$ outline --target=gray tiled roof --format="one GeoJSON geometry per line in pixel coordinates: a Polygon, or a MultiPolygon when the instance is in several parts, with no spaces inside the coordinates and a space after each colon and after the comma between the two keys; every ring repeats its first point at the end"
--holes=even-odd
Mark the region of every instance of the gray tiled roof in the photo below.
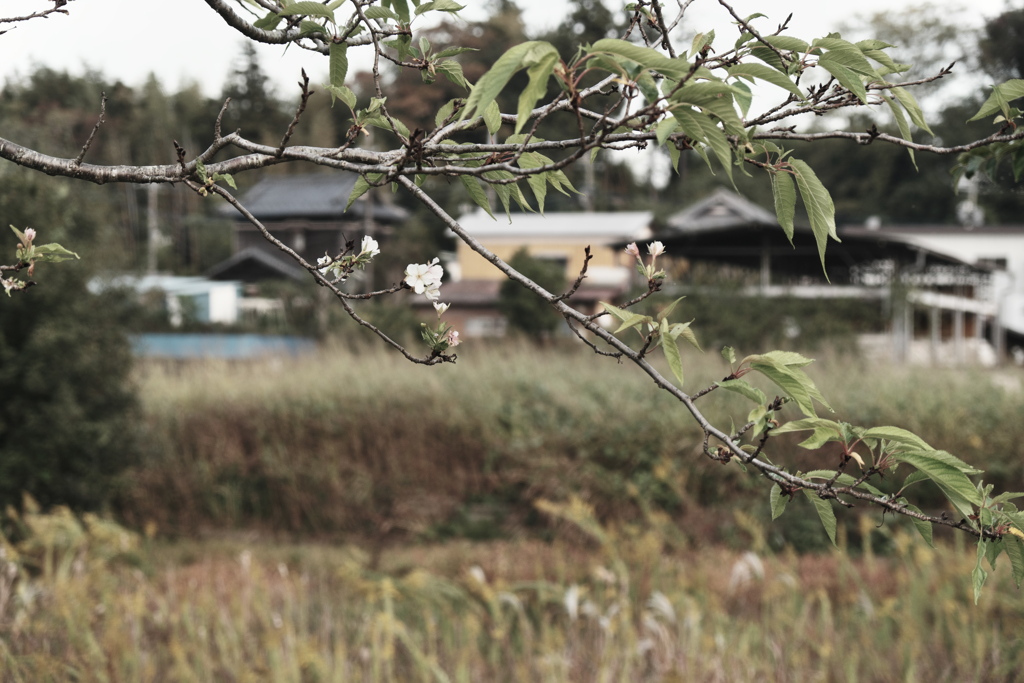
{"type": "MultiPolygon", "coordinates": [[[[277,176],[269,176],[260,181],[238,200],[259,219],[266,220],[293,218],[339,218],[344,214],[346,218],[358,219],[364,216],[365,197],[358,199],[346,213],[345,209],[358,175],[346,172],[277,176]]],[[[373,203],[373,218],[380,222],[395,222],[407,218],[407,211],[400,207],[373,203]]],[[[234,208],[224,213],[234,213],[234,208]]]]}
{"type": "Polygon", "coordinates": [[[723,188],[720,188],[709,196],[670,216],[667,221],[672,234],[689,234],[707,231],[722,230],[740,227],[778,227],[779,224],[775,214],[723,188]]]}

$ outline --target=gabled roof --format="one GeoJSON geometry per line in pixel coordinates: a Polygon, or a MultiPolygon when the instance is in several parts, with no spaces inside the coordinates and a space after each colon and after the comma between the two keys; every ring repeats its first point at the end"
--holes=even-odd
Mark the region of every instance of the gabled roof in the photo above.
{"type": "MultiPolygon", "coordinates": [[[[357,199],[346,212],[345,208],[359,175],[344,171],[331,173],[276,176],[265,177],[238,199],[258,219],[266,220],[297,218],[337,219],[343,216],[351,221],[363,218],[366,207],[366,196],[357,199]]],[[[403,220],[409,215],[406,210],[397,206],[374,203],[372,208],[374,220],[385,223],[403,220]]],[[[226,207],[223,215],[236,215],[234,208],[226,207]]]]}
{"type": "Polygon", "coordinates": [[[757,226],[775,228],[780,226],[774,214],[736,194],[720,187],[714,193],[669,217],[667,223],[670,228],[669,233],[695,234],[701,232],[742,227],[753,227],[757,226]]]}
{"type": "Polygon", "coordinates": [[[236,280],[246,282],[253,282],[266,279],[274,279],[285,278],[302,281],[306,274],[304,270],[281,257],[276,256],[262,249],[255,247],[248,247],[211,268],[207,273],[207,277],[211,280],[236,280]]]}
{"type": "Polygon", "coordinates": [[[479,238],[509,240],[562,239],[566,238],[592,241],[596,244],[607,244],[647,239],[651,236],[650,227],[654,213],[645,211],[629,212],[550,212],[546,214],[534,213],[513,213],[510,222],[504,215],[496,214],[497,221],[481,210],[461,217],[459,223],[472,235],[479,238]]]}

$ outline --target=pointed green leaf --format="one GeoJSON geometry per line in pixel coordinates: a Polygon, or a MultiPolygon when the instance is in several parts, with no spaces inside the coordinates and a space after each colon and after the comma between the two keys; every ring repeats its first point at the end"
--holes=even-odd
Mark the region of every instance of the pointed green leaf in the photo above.
{"type": "Polygon", "coordinates": [[[903,106],[906,110],[910,117],[912,122],[921,129],[931,134],[933,134],[924,117],[923,111],[912,94],[903,88],[895,87],[889,90],[903,106]]]}
{"type": "MultiPolygon", "coordinates": [[[[923,520],[911,517],[910,518],[918,532],[929,546],[933,548],[935,547],[933,541],[933,529],[931,523],[923,520]]],[[[903,505],[909,510],[917,513],[921,513],[921,510],[915,506],[908,504],[903,505]]]]}
{"type": "Polygon", "coordinates": [[[669,136],[677,130],[679,129],[679,121],[674,117],[670,116],[660,121],[656,127],[656,131],[657,141],[659,146],[664,146],[669,136]]]}
{"type": "Polygon", "coordinates": [[[529,81],[527,87],[522,90],[518,101],[517,118],[514,133],[519,133],[526,124],[533,109],[537,102],[543,97],[547,90],[548,81],[553,72],[555,66],[559,60],[559,55],[552,45],[545,44],[551,49],[542,55],[533,57],[534,62],[527,70],[529,81]]]}
{"type": "Polygon", "coordinates": [[[492,219],[496,219],[492,211],[482,182],[475,178],[467,175],[460,175],[459,179],[476,205],[483,209],[492,219]]]}
{"type": "Polygon", "coordinates": [[[792,246],[794,230],[794,224],[796,200],[796,189],[794,185],[792,176],[787,171],[779,171],[770,174],[775,207],[778,220],[792,246]]]}
{"type": "Polygon", "coordinates": [[[434,11],[457,12],[465,8],[452,0],[431,0],[433,1],[419,4],[414,12],[418,16],[429,11],[434,11]]]}
{"type": "Polygon", "coordinates": [[[1024,582],[1024,543],[1017,537],[1011,535],[1009,536],[1004,536],[1004,546],[1011,563],[1013,577],[1018,590],[1021,586],[1023,580],[1024,582]]]}
{"type": "Polygon", "coordinates": [[[978,540],[978,545],[976,566],[972,574],[972,581],[974,593],[974,598],[975,604],[977,604],[988,575],[982,566],[982,562],[986,554],[985,541],[983,538],[978,540]]]}
{"type": "MultiPolygon", "coordinates": [[[[350,194],[345,210],[346,212],[357,199],[367,192],[372,186],[365,176],[360,175],[357,179],[350,194]]],[[[381,174],[367,174],[375,182],[380,179],[381,174]]]]}
{"type": "Polygon", "coordinates": [[[32,260],[40,262],[59,262],[74,259],[80,259],[78,254],[67,249],[57,243],[50,243],[48,244],[35,246],[33,251],[32,260]]]}
{"type": "Polygon", "coordinates": [[[789,500],[789,496],[784,496],[778,484],[773,484],[770,493],[770,503],[773,521],[782,515],[789,500]]]}
{"type": "Polygon", "coordinates": [[[723,346],[721,350],[721,354],[723,358],[730,366],[734,364],[736,360],[736,356],[735,349],[729,346],[723,346]]]}
{"type": "Polygon", "coordinates": [[[825,253],[827,241],[830,236],[836,241],[840,241],[836,233],[834,204],[829,193],[809,165],[799,159],[790,159],[790,164],[795,173],[795,180],[808,215],[816,241],[823,270],[825,269],[825,253]]]}
{"type": "Polygon", "coordinates": [[[684,380],[683,368],[681,358],[678,347],[675,340],[671,335],[664,332],[668,324],[666,320],[662,320],[661,326],[663,331],[661,338],[661,345],[667,361],[678,383],[679,388],[683,386],[684,380]]]}
{"type": "Polygon", "coordinates": [[[345,85],[348,67],[347,44],[343,43],[334,43],[332,42],[329,47],[329,76],[331,85],[337,87],[341,87],[345,85]]]}
{"type": "Polygon", "coordinates": [[[881,439],[906,445],[922,450],[933,450],[931,446],[921,438],[909,431],[901,428],[889,426],[881,426],[867,429],[860,436],[865,439],[881,439]]]}
{"type": "Polygon", "coordinates": [[[332,107],[337,99],[341,99],[350,110],[354,110],[357,102],[355,93],[346,86],[334,86],[330,84],[323,84],[323,86],[331,96],[332,100],[332,107]]]}
{"type": "Polygon", "coordinates": [[[1009,102],[1013,100],[1024,96],[1024,79],[1012,79],[993,87],[993,91],[979,110],[968,122],[978,120],[1002,112],[1006,116],[1009,111],[1009,102]]]}
{"type": "Polygon", "coordinates": [[[939,487],[949,500],[965,518],[973,514],[972,506],[978,506],[982,502],[978,490],[965,474],[953,466],[934,456],[935,450],[925,452],[898,452],[891,455],[893,459],[909,464],[925,474],[939,487]]]}
{"type": "Polygon", "coordinates": [[[436,72],[440,73],[446,77],[450,82],[467,90],[471,87],[464,75],[462,67],[459,62],[452,60],[447,60],[442,62],[439,62],[434,65],[436,72]]]}
{"type": "Polygon", "coordinates": [[[831,542],[836,546],[836,531],[837,525],[835,515],[830,502],[819,497],[816,492],[809,489],[801,489],[814,506],[831,542]]]}
{"type": "Polygon", "coordinates": [[[316,16],[328,19],[333,23],[335,21],[333,11],[321,4],[317,2],[307,0],[292,3],[281,9],[278,13],[283,16],[293,16],[297,15],[312,16],[316,16]]]}
{"type": "MultiPolygon", "coordinates": [[[[557,59],[557,52],[551,44],[543,41],[527,41],[509,49],[495,62],[491,69],[482,76],[473,88],[462,115],[462,119],[478,115],[492,103],[508,83],[513,75],[524,68],[533,66],[544,61],[546,55],[553,54],[557,59]]],[[[523,108],[524,97],[520,96],[520,109],[523,108]]]]}
{"type": "MultiPolygon", "coordinates": [[[[902,138],[909,142],[913,142],[912,134],[908,123],[901,108],[896,102],[894,98],[883,94],[882,98],[889,107],[893,114],[902,138]]],[[[918,169],[913,149],[909,147],[907,149],[913,165],[916,171],[918,169]]]]}
{"type": "Polygon", "coordinates": [[[382,19],[399,22],[399,16],[394,12],[391,9],[379,6],[372,6],[365,9],[364,12],[365,16],[369,19],[382,19]]]}
{"type": "Polygon", "coordinates": [[[767,399],[764,393],[760,390],[741,379],[734,379],[732,380],[723,380],[715,383],[721,388],[731,392],[739,394],[759,405],[767,404],[767,399]]]}
{"type": "Polygon", "coordinates": [[[686,298],[685,296],[681,296],[673,301],[662,309],[657,315],[657,319],[660,321],[668,317],[672,312],[679,302],[686,298]]]}
{"type": "Polygon", "coordinates": [[[753,63],[744,63],[726,68],[731,77],[745,78],[751,81],[762,80],[777,86],[786,90],[803,100],[805,96],[790,78],[777,70],[761,64],[753,63]]]}
{"type": "Polygon", "coordinates": [[[683,59],[672,59],[653,49],[644,47],[619,39],[602,39],[593,43],[588,50],[589,54],[602,53],[623,57],[643,67],[653,69],[664,75],[678,80],[687,76],[691,67],[690,63],[683,59]]]}
{"type": "Polygon", "coordinates": [[[274,12],[269,12],[267,15],[252,24],[255,28],[267,31],[271,31],[275,30],[284,17],[274,12]]]}

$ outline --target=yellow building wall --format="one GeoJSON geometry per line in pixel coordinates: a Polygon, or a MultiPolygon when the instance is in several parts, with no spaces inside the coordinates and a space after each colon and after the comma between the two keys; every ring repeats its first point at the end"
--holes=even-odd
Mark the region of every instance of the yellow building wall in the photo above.
{"type": "MultiPolygon", "coordinates": [[[[525,247],[531,256],[543,258],[564,258],[567,262],[566,278],[570,280],[576,278],[583,266],[585,248],[588,242],[533,242],[529,244],[480,240],[482,244],[506,262],[521,248],[525,247]]],[[[493,280],[504,279],[504,275],[482,257],[462,242],[457,245],[457,260],[460,265],[462,280],[493,280]]],[[[590,262],[590,267],[609,267],[621,265],[617,251],[611,247],[590,245],[593,257],[590,262]]]]}

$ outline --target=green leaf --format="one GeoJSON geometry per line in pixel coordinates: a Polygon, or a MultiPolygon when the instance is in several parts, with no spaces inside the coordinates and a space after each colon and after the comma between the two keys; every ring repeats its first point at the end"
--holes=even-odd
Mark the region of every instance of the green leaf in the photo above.
{"type": "Polygon", "coordinates": [[[683,338],[695,348],[703,353],[698,341],[693,331],[690,327],[693,321],[683,323],[676,323],[671,326],[670,333],[673,339],[683,338]]]}
{"type": "Polygon", "coordinates": [[[457,12],[465,8],[452,0],[435,0],[421,4],[416,8],[415,13],[418,16],[428,11],[434,11],[457,12]]]}
{"type": "Polygon", "coordinates": [[[786,90],[803,100],[805,96],[790,78],[777,70],[761,64],[753,63],[745,63],[726,68],[730,77],[743,78],[751,81],[762,80],[777,86],[786,90]]]}
{"type": "Polygon", "coordinates": [[[835,515],[831,505],[829,501],[821,498],[813,491],[809,489],[802,489],[803,492],[814,505],[820,519],[833,545],[836,545],[836,531],[837,525],[835,515]]]}
{"type": "Polygon", "coordinates": [[[535,61],[527,70],[529,81],[527,87],[523,89],[518,100],[517,119],[515,126],[514,133],[519,133],[526,124],[533,109],[537,102],[543,97],[547,90],[547,83],[559,59],[559,55],[552,45],[544,44],[549,46],[550,51],[544,51],[542,55],[534,57],[535,61]]]}
{"type": "Polygon", "coordinates": [[[703,32],[696,34],[692,42],[690,53],[691,58],[701,51],[705,46],[710,45],[714,41],[715,35],[714,29],[705,34],[703,32]]]}
{"type": "Polygon", "coordinates": [[[682,388],[684,381],[683,367],[678,347],[675,340],[667,331],[668,321],[663,319],[661,322],[662,335],[661,333],[661,345],[667,361],[672,372],[678,382],[678,386],[682,388]]]}
{"type": "Polygon", "coordinates": [[[347,48],[347,44],[343,43],[336,43],[332,42],[329,47],[329,75],[331,86],[340,87],[344,86],[347,75],[348,65],[347,48]]]}
{"type": "Polygon", "coordinates": [[[772,432],[773,436],[791,432],[813,430],[813,435],[798,446],[811,450],[819,448],[826,443],[832,441],[844,441],[844,435],[841,426],[836,422],[820,418],[813,417],[789,422],[776,428],[772,432]]]}
{"type": "Polygon", "coordinates": [[[891,454],[893,459],[906,463],[925,473],[942,491],[949,500],[966,519],[973,514],[972,506],[978,506],[982,503],[980,494],[974,484],[969,480],[965,474],[955,467],[934,456],[936,451],[924,452],[899,452],[891,454]]]}
{"type": "Polygon", "coordinates": [[[1005,117],[1010,118],[1009,111],[1009,102],[1024,96],[1024,79],[1012,79],[993,87],[993,91],[979,110],[968,122],[978,120],[992,115],[1001,111],[1005,117]]]}
{"type": "Polygon", "coordinates": [[[818,65],[830,72],[840,84],[855,95],[863,105],[868,103],[867,91],[859,73],[847,67],[841,58],[849,54],[835,51],[829,51],[819,59],[818,65]]]}
{"type": "Polygon", "coordinates": [[[742,379],[734,379],[730,380],[724,380],[717,382],[717,386],[728,391],[739,394],[759,405],[763,405],[767,403],[767,398],[763,392],[742,379]]]}
{"type": "MultiPolygon", "coordinates": [[[[357,199],[367,192],[372,186],[365,176],[360,175],[357,179],[350,194],[345,210],[346,212],[357,199]]],[[[368,177],[374,182],[380,179],[381,174],[368,174],[368,177]]]]}
{"type": "Polygon", "coordinates": [[[460,175],[459,178],[473,201],[478,206],[494,219],[496,219],[492,211],[482,182],[472,176],[464,175],[460,175]]]}
{"type": "Polygon", "coordinates": [[[773,35],[769,36],[764,36],[764,42],[776,48],[787,51],[804,52],[809,51],[810,47],[808,43],[800,39],[789,36],[779,35],[773,35]]]}
{"type": "Polygon", "coordinates": [[[436,71],[442,74],[451,82],[467,90],[471,87],[464,75],[462,67],[459,62],[451,60],[440,62],[433,65],[436,71]]]}
{"type": "Polygon", "coordinates": [[[1023,580],[1024,582],[1024,543],[1018,538],[1012,536],[1004,536],[1004,546],[1011,563],[1013,577],[1018,590],[1021,586],[1023,580]]]}
{"type": "Polygon", "coordinates": [[[457,99],[452,99],[445,103],[438,111],[435,116],[435,126],[439,128],[443,126],[445,122],[454,112],[455,106],[457,102],[457,99]]]}
{"type": "Polygon", "coordinates": [[[793,240],[796,199],[796,189],[791,175],[785,171],[778,171],[770,174],[776,214],[780,224],[791,245],[793,240]]]}
{"type": "Polygon", "coordinates": [[[335,22],[334,13],[324,5],[313,1],[307,0],[305,1],[293,2],[280,10],[279,14],[283,16],[293,16],[297,15],[312,16],[316,16],[328,19],[333,23],[335,22]]]}
{"type": "Polygon", "coordinates": [[[496,134],[500,128],[502,122],[500,110],[496,101],[492,101],[486,108],[483,114],[483,118],[488,131],[492,135],[496,134]]]}
{"type": "Polygon", "coordinates": [[[657,124],[656,129],[657,142],[659,146],[664,146],[668,137],[679,128],[679,123],[677,119],[671,116],[664,119],[657,124]]]}
{"type": "Polygon", "coordinates": [[[975,568],[972,573],[972,581],[974,593],[974,600],[977,605],[983,587],[987,578],[987,573],[982,566],[982,562],[986,555],[985,541],[982,537],[978,542],[977,559],[975,568]]]}
{"type": "MultiPolygon", "coordinates": [[[[900,132],[901,137],[909,142],[913,142],[913,140],[909,125],[900,106],[897,104],[894,98],[883,94],[882,98],[889,107],[893,114],[900,132]]],[[[907,150],[914,166],[915,170],[917,170],[916,160],[913,149],[908,146],[907,150]]]]}
{"type": "Polygon", "coordinates": [[[234,179],[232,175],[230,174],[215,173],[212,178],[214,183],[222,181],[226,182],[232,189],[238,189],[234,179]]]}
{"type": "Polygon", "coordinates": [[[829,193],[809,165],[799,159],[791,159],[789,163],[795,173],[795,180],[808,215],[816,241],[823,270],[825,270],[825,253],[827,241],[829,237],[839,242],[836,232],[834,204],[829,193]]]}
{"type": "Polygon", "coordinates": [[[724,346],[721,350],[721,354],[723,358],[730,366],[734,364],[736,360],[735,348],[728,346],[724,346]]]}
{"type": "Polygon", "coordinates": [[[622,323],[618,329],[613,332],[616,334],[626,329],[633,328],[648,322],[653,322],[653,319],[649,316],[640,315],[624,309],[619,308],[606,302],[600,302],[606,311],[619,319],[622,323]]]}
{"type": "Polygon", "coordinates": [[[789,500],[789,496],[784,496],[778,484],[773,484],[770,493],[770,503],[773,521],[782,515],[789,500]]]}
{"type": "Polygon", "coordinates": [[[1003,540],[990,540],[985,543],[986,553],[986,560],[993,571],[996,571],[996,563],[999,555],[1004,551],[1005,547],[1003,540]]]}
{"type": "Polygon", "coordinates": [[[267,31],[274,31],[283,18],[282,16],[274,12],[269,12],[267,15],[252,24],[255,28],[267,31]]]}
{"type": "Polygon", "coordinates": [[[56,242],[43,245],[35,246],[34,249],[33,261],[44,262],[59,262],[74,259],[80,259],[78,254],[68,250],[56,242]]]}
{"type": "MultiPolygon", "coordinates": [[[[508,83],[513,75],[524,68],[530,67],[543,62],[545,56],[553,53],[557,59],[557,51],[550,43],[539,41],[527,41],[511,48],[503,54],[485,74],[481,77],[473,88],[463,112],[463,119],[477,115],[488,107],[508,83]]],[[[520,109],[523,108],[524,97],[520,96],[520,109]]],[[[535,86],[532,92],[537,92],[535,86]]]]}
{"type": "Polygon", "coordinates": [[[906,110],[910,117],[912,122],[921,129],[931,134],[933,134],[924,117],[923,112],[913,95],[903,88],[895,87],[889,90],[906,110]]]}
{"type": "Polygon", "coordinates": [[[689,62],[683,59],[672,59],[651,48],[644,47],[619,39],[602,39],[593,43],[588,50],[589,54],[602,53],[623,57],[643,67],[655,70],[664,75],[677,80],[684,78],[689,74],[691,66],[689,62]]]}
{"type": "Polygon", "coordinates": [[[331,96],[332,100],[332,108],[337,99],[341,99],[346,104],[350,110],[354,110],[357,102],[355,93],[346,86],[336,86],[329,84],[324,84],[323,86],[331,96]]]}
{"type": "Polygon", "coordinates": [[[931,446],[921,438],[909,431],[901,428],[889,426],[883,426],[867,429],[861,434],[861,438],[866,439],[881,439],[906,445],[918,449],[927,451],[933,450],[931,446]]]}
{"type": "MultiPolygon", "coordinates": [[[[935,547],[933,541],[933,530],[931,522],[911,517],[910,518],[918,532],[929,546],[933,548],[935,547]]],[[[904,507],[911,511],[921,514],[921,510],[915,506],[909,504],[905,504],[904,507]]]]}
{"type": "Polygon", "coordinates": [[[433,59],[438,60],[455,56],[467,52],[478,51],[478,48],[462,47],[448,47],[432,56],[433,59]]]}
{"type": "Polygon", "coordinates": [[[323,35],[327,35],[328,33],[324,26],[312,20],[303,19],[299,25],[300,32],[298,37],[306,37],[318,34],[323,35]]]}
{"type": "Polygon", "coordinates": [[[656,318],[660,321],[667,318],[673,311],[679,302],[687,297],[683,296],[676,299],[659,311],[656,318]]]}
{"type": "Polygon", "coordinates": [[[365,16],[369,19],[382,19],[399,22],[399,16],[393,11],[391,9],[380,6],[372,6],[365,9],[364,12],[365,16]]]}

